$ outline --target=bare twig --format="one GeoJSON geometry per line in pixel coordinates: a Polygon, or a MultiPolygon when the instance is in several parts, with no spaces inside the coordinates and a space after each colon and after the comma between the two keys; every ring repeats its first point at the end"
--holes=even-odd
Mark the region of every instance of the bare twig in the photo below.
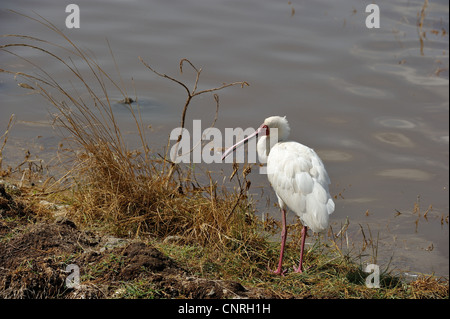
{"type": "MultiPolygon", "coordinates": [[[[225,83],[222,85],[214,88],[197,91],[201,73],[203,68],[197,68],[191,61],[186,58],[181,59],[179,65],[181,75],[183,72],[183,67],[184,63],[188,63],[192,67],[196,73],[193,89],[191,91],[186,84],[179,80],[173,77],[163,73],[157,71],[144,61],[142,57],[139,57],[139,60],[150,70],[154,73],[159,76],[170,80],[178,84],[183,87],[186,91],[187,95],[182,112],[180,127],[181,129],[175,145],[175,150],[174,154],[178,155],[178,147],[182,138],[182,132],[185,126],[185,121],[188,108],[191,101],[194,97],[203,94],[208,93],[212,93],[223,89],[229,87],[239,85],[242,87],[250,85],[244,81],[240,81],[229,83],[225,83]]],[[[219,106],[219,98],[217,94],[214,94],[214,99],[216,103],[216,111],[215,116],[213,121],[213,125],[216,123],[219,106]]],[[[175,168],[174,168],[176,164],[172,162],[167,181],[166,183],[168,183],[172,176],[175,168]]]]}
{"type": "Polygon", "coordinates": [[[418,26],[418,30],[420,45],[420,52],[421,56],[424,56],[424,43],[423,39],[426,37],[426,33],[424,32],[423,31],[423,24],[425,17],[425,11],[428,5],[428,0],[425,0],[421,10],[422,11],[418,12],[418,20],[417,24],[418,26]]]}
{"type": "Polygon", "coordinates": [[[11,128],[13,124],[13,119],[14,121],[15,116],[13,113],[10,118],[5,132],[0,138],[1,139],[3,139],[3,143],[0,149],[0,170],[2,166],[3,156],[3,150],[7,142],[8,138],[9,131],[11,128]]]}
{"type": "MultiPolygon", "coordinates": [[[[239,192],[238,196],[231,210],[226,219],[226,223],[233,214],[236,208],[241,200],[245,196],[245,192],[249,190],[251,183],[246,177],[251,171],[251,170],[250,166],[248,166],[244,168],[242,173],[244,178],[245,184],[245,185],[242,184],[239,177],[239,174],[236,175],[237,177],[238,182],[240,191],[239,192]]],[[[233,166],[234,170],[231,176],[230,175],[230,180],[234,177],[239,168],[239,166],[236,162],[233,166]]]]}

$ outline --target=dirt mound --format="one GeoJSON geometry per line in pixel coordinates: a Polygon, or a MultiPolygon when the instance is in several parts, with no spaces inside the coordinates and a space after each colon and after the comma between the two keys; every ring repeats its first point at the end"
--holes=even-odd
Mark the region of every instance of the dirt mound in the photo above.
{"type": "Polygon", "coordinates": [[[65,272],[65,259],[69,256],[84,251],[87,247],[97,244],[96,236],[77,230],[74,224],[66,219],[55,223],[39,223],[30,225],[17,234],[6,234],[14,237],[7,241],[0,243],[0,267],[2,271],[0,275],[0,296],[4,298],[34,298],[57,297],[65,293],[64,281],[67,276],[65,272]]]}
{"type": "MultiPolygon", "coordinates": [[[[201,298],[270,298],[275,297],[264,290],[255,288],[247,289],[237,282],[221,280],[212,280],[198,277],[191,274],[180,266],[173,260],[157,249],[142,242],[131,242],[122,247],[118,247],[105,253],[92,252],[76,259],[76,263],[95,265],[108,265],[108,269],[104,273],[100,281],[109,282],[144,282],[152,287],[153,294],[151,298],[176,298],[183,297],[196,299],[201,298]]],[[[115,286],[103,285],[103,289],[98,289],[98,279],[96,283],[98,293],[97,297],[120,297],[124,294],[123,289],[115,286]]],[[[93,293],[88,283],[73,293],[79,296],[86,292],[93,293]]]]}
{"type": "Polygon", "coordinates": [[[154,298],[172,298],[176,297],[197,298],[271,298],[275,296],[264,290],[256,288],[248,289],[236,282],[201,278],[193,275],[156,248],[141,241],[130,241],[79,229],[73,222],[65,218],[60,218],[53,222],[43,221],[29,224],[29,220],[33,220],[31,212],[27,212],[8,195],[0,189],[0,298],[113,298],[128,297],[126,288],[138,285],[144,286],[152,293],[142,296],[154,298]],[[77,267],[79,271],[79,285],[67,284],[68,277],[74,273],[67,270],[69,265],[77,267]],[[28,221],[25,225],[23,219],[28,221]]]}
{"type": "Polygon", "coordinates": [[[176,268],[175,263],[171,259],[164,255],[158,250],[156,248],[147,246],[143,243],[135,243],[130,245],[123,250],[122,256],[128,260],[128,264],[121,270],[121,279],[129,280],[138,276],[142,269],[154,272],[161,272],[167,269],[176,268]]]}
{"type": "Polygon", "coordinates": [[[0,239],[12,230],[20,225],[28,222],[34,219],[34,215],[21,204],[16,202],[11,195],[6,192],[4,185],[0,184],[0,239]],[[24,221],[25,217],[28,220],[24,221]]]}

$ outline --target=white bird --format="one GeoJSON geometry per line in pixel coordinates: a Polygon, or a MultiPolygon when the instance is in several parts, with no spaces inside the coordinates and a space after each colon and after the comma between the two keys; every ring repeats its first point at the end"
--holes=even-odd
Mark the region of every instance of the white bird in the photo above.
{"type": "Polygon", "coordinates": [[[302,232],[300,260],[298,267],[294,267],[295,272],[302,273],[303,252],[308,227],[317,233],[325,231],[329,224],[329,215],[333,213],[335,205],[329,193],[330,180],[323,163],[313,149],[294,141],[288,141],[290,128],[286,117],[274,116],[266,118],[264,122],[255,132],[226,150],[222,157],[222,160],[230,154],[238,147],[248,142],[251,138],[260,136],[257,146],[257,151],[260,162],[267,162],[267,173],[269,181],[276,193],[282,214],[281,248],[278,266],[274,273],[283,275],[282,263],[287,234],[286,223],[286,208],[291,209],[300,219],[303,225],[302,232]],[[272,135],[278,135],[278,143],[271,143],[272,135]]]}

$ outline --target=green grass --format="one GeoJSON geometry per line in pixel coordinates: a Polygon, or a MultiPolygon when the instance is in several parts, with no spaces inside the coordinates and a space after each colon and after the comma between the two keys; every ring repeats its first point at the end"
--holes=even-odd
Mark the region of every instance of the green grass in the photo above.
{"type": "Polygon", "coordinates": [[[159,298],[163,295],[160,289],[156,288],[154,284],[141,279],[142,280],[137,280],[130,282],[122,283],[115,293],[113,298],[137,299],[154,299],[159,298]]]}
{"type": "Polygon", "coordinates": [[[268,289],[281,298],[372,298],[376,299],[393,298],[448,298],[448,280],[431,276],[422,276],[412,282],[407,282],[400,277],[387,271],[381,272],[380,277],[380,288],[367,288],[365,281],[368,274],[363,271],[363,267],[356,262],[356,260],[341,256],[339,252],[332,248],[326,246],[326,241],[311,247],[305,252],[305,272],[301,274],[292,272],[292,266],[297,265],[299,252],[296,245],[287,245],[284,266],[288,271],[285,276],[277,276],[270,273],[267,269],[268,264],[274,267],[278,259],[279,243],[266,241],[264,250],[259,252],[261,258],[253,258],[242,250],[231,249],[219,252],[207,247],[193,245],[183,245],[159,243],[157,247],[187,268],[200,276],[212,279],[218,278],[240,282],[245,286],[258,287],[268,289]],[[426,292],[417,289],[424,283],[428,282],[430,291],[426,292]]]}

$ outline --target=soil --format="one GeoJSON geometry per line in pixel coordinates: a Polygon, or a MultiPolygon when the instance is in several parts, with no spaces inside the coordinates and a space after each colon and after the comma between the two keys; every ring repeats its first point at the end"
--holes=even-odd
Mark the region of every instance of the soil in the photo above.
{"type": "Polygon", "coordinates": [[[127,297],[127,287],[145,287],[142,297],[159,298],[276,298],[271,292],[260,288],[246,287],[237,282],[224,280],[213,280],[196,276],[159,250],[146,242],[135,240],[131,241],[80,229],[75,223],[64,217],[59,217],[53,220],[37,218],[35,213],[19,203],[0,185],[0,298],[120,298],[127,297]],[[67,280],[75,273],[67,270],[69,265],[78,267],[80,278],[79,285],[67,280]]]}

